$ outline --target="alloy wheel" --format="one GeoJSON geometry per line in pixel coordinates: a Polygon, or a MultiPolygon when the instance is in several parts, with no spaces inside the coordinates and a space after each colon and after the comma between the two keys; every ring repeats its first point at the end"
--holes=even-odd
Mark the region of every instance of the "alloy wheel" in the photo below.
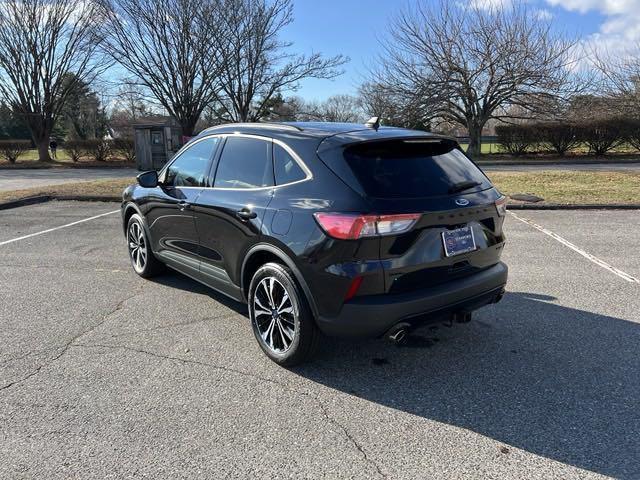
{"type": "Polygon", "coordinates": [[[273,353],[282,354],[288,351],[296,337],[298,328],[296,325],[295,310],[289,294],[283,284],[274,277],[266,277],[260,281],[255,291],[253,302],[253,320],[263,342],[273,353]]]}
{"type": "Polygon", "coordinates": [[[147,261],[147,248],[143,230],[140,224],[136,222],[132,222],[129,228],[127,237],[130,256],[134,266],[137,271],[143,271],[147,261]]]}

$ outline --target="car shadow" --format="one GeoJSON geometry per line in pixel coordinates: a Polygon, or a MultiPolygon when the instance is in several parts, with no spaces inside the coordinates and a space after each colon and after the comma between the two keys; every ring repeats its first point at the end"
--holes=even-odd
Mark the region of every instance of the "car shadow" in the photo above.
{"type": "Polygon", "coordinates": [[[629,321],[556,305],[553,297],[521,292],[508,293],[501,303],[475,313],[476,322],[452,327],[423,328],[410,337],[409,348],[398,348],[381,341],[330,340],[326,342],[319,358],[311,364],[295,369],[296,373],[321,384],[394,409],[470,430],[535,454],[591,471],[620,478],[639,478],[640,471],[640,325],[629,321]]]}
{"type": "MultiPolygon", "coordinates": [[[[625,320],[558,305],[552,296],[522,292],[508,292],[500,304],[486,307],[475,313],[471,324],[423,327],[410,336],[407,345],[398,348],[383,340],[326,339],[316,360],[292,371],[312,381],[384,406],[473,431],[514,447],[573,466],[618,478],[640,478],[640,324],[625,320]]],[[[180,274],[169,273],[153,279],[161,284],[208,296],[240,314],[247,316],[246,307],[180,274]]]]}
{"type": "Polygon", "coordinates": [[[217,302],[234,311],[240,314],[248,317],[248,313],[247,306],[228,297],[186,276],[174,271],[169,271],[161,275],[151,278],[150,280],[161,285],[194,293],[208,296],[217,302]]]}

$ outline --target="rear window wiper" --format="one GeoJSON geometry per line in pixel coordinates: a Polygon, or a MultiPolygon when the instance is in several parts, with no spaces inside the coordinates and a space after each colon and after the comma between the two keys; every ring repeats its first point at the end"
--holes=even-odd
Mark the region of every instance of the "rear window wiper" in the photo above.
{"type": "Polygon", "coordinates": [[[469,189],[477,186],[481,185],[481,183],[476,181],[463,181],[465,182],[460,182],[453,185],[449,188],[449,193],[453,194],[454,193],[458,193],[469,189]]]}

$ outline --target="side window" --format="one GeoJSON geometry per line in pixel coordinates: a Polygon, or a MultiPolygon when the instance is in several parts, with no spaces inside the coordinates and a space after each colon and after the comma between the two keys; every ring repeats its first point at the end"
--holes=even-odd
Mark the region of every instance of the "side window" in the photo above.
{"type": "Polygon", "coordinates": [[[273,153],[274,151],[274,167],[276,184],[281,185],[298,181],[305,179],[306,175],[300,166],[289,153],[289,152],[280,145],[274,142],[273,153]]]}
{"type": "Polygon", "coordinates": [[[217,144],[220,140],[219,137],[210,137],[194,144],[186,150],[169,166],[165,179],[165,184],[171,186],[195,187],[204,186],[210,160],[217,144]]]}
{"type": "Polygon", "coordinates": [[[253,138],[228,136],[216,172],[214,187],[223,188],[249,188],[274,186],[273,169],[270,152],[272,141],[253,138]]]}

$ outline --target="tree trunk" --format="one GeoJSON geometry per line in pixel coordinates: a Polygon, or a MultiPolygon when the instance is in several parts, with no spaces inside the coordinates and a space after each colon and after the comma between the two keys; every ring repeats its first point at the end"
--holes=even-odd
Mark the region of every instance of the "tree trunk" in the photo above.
{"type": "Polygon", "coordinates": [[[180,125],[182,134],[183,138],[184,137],[190,138],[194,136],[195,125],[190,122],[185,122],[180,125]]]}
{"type": "Polygon", "coordinates": [[[52,160],[49,153],[49,137],[45,135],[45,137],[36,141],[38,152],[40,162],[51,162],[52,160]]]}
{"type": "Polygon", "coordinates": [[[484,124],[480,125],[481,124],[473,122],[469,127],[469,135],[470,141],[467,153],[470,157],[475,159],[481,157],[481,150],[482,144],[481,140],[482,132],[484,124]]]}
{"type": "Polygon", "coordinates": [[[238,112],[237,110],[238,121],[242,123],[245,123],[250,121],[250,116],[251,110],[250,105],[242,105],[239,110],[238,112]]]}
{"type": "Polygon", "coordinates": [[[50,119],[49,121],[40,114],[27,114],[27,123],[31,132],[32,139],[38,151],[39,161],[42,162],[51,162],[52,160],[49,153],[49,147],[51,132],[53,128],[53,123],[50,119]]]}

